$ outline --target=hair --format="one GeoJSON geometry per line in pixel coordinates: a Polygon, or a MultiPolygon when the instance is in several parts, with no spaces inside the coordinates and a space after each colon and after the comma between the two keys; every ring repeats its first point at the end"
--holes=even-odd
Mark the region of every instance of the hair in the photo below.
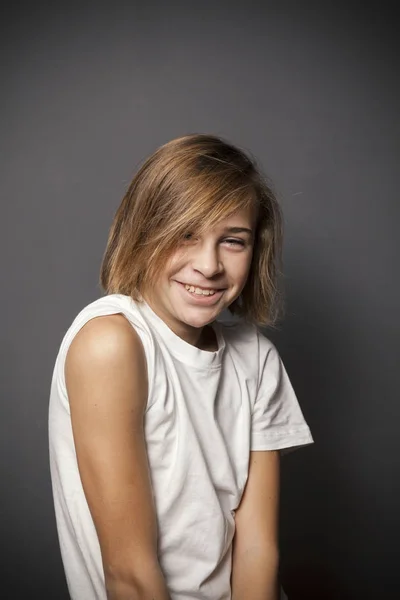
{"type": "Polygon", "coordinates": [[[100,283],[107,294],[125,294],[140,302],[142,290],[156,282],[168,259],[177,248],[188,231],[203,232],[234,213],[251,205],[256,207],[257,217],[252,260],[248,278],[240,296],[228,307],[231,313],[260,326],[274,326],[283,312],[282,294],[278,286],[282,257],[283,223],[281,210],[271,186],[262,175],[253,159],[240,149],[213,135],[193,134],[173,140],[157,149],[143,164],[132,180],[114,217],[101,267],[100,283]]]}

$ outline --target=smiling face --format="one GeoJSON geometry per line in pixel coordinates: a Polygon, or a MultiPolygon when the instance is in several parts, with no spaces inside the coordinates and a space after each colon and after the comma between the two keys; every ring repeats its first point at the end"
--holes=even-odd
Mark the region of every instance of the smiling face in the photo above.
{"type": "Polygon", "coordinates": [[[213,135],[193,134],[172,140],[157,149],[143,164],[133,178],[116,213],[110,232],[101,268],[101,283],[107,294],[124,294],[139,302],[143,298],[171,329],[182,338],[200,347],[212,328],[207,327],[227,306],[231,313],[258,325],[274,325],[280,312],[279,275],[283,232],[281,211],[273,190],[260,172],[254,160],[239,148],[213,135]],[[254,229],[256,224],[253,239],[245,229],[254,229]],[[249,205],[254,206],[255,219],[250,209],[249,205]]]}
{"type": "Polygon", "coordinates": [[[197,344],[202,328],[216,319],[218,315],[238,298],[244,287],[248,276],[252,259],[255,223],[254,209],[250,207],[241,210],[218,222],[213,229],[199,235],[190,232],[175,251],[167,263],[163,272],[151,290],[142,295],[151,307],[176,334],[190,343],[197,344]]]}

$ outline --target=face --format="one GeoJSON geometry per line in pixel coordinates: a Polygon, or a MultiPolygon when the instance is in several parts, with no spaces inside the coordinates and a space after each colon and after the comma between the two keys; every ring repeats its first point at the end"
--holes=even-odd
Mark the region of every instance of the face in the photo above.
{"type": "Polygon", "coordinates": [[[203,327],[215,320],[220,313],[238,298],[245,285],[249,273],[253,250],[253,241],[255,224],[254,211],[251,207],[240,211],[221,221],[211,230],[199,235],[189,233],[167,263],[164,271],[150,294],[143,295],[153,309],[175,333],[190,343],[196,344],[203,327]]]}

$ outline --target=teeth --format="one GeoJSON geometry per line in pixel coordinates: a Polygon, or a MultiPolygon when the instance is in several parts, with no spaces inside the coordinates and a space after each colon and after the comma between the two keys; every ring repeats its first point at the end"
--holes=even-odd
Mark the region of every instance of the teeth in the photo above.
{"type": "Polygon", "coordinates": [[[200,288],[188,285],[185,285],[186,290],[192,293],[194,293],[198,295],[204,295],[206,296],[213,295],[215,294],[215,290],[209,290],[205,289],[203,290],[200,288]]]}

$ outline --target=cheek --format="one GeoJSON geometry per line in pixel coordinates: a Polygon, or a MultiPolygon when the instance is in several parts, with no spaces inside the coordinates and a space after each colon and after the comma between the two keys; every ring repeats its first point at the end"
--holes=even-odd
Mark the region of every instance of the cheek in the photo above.
{"type": "Polygon", "coordinates": [[[243,268],[243,272],[242,270],[244,280],[243,285],[245,284],[251,271],[253,254],[253,250],[251,250],[248,255],[247,259],[244,263],[243,268]]]}
{"type": "Polygon", "coordinates": [[[239,260],[232,261],[230,268],[232,278],[236,280],[237,283],[243,285],[247,279],[251,266],[251,255],[247,255],[245,256],[241,256],[239,260]]]}
{"type": "Polygon", "coordinates": [[[184,249],[180,249],[175,251],[173,255],[171,256],[166,264],[166,268],[170,271],[176,271],[180,269],[184,264],[186,259],[187,259],[187,253],[184,249]]]}

